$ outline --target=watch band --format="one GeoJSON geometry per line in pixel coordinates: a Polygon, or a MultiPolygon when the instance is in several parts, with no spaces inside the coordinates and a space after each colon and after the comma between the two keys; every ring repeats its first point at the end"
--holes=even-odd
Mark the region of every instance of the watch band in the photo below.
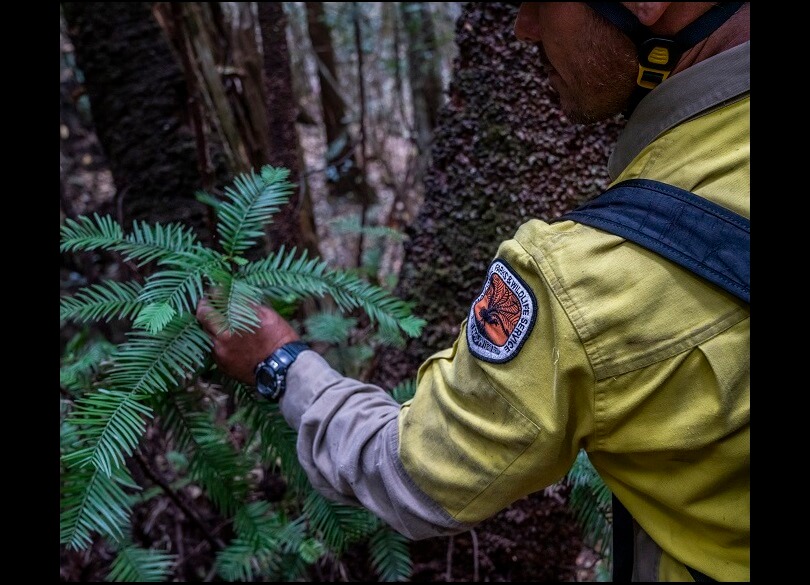
{"type": "Polygon", "coordinates": [[[258,364],[255,371],[256,375],[256,385],[259,392],[268,399],[276,401],[280,399],[286,388],[286,374],[288,369],[301,352],[311,348],[305,342],[298,340],[286,344],[280,347],[264,360],[258,364]]]}

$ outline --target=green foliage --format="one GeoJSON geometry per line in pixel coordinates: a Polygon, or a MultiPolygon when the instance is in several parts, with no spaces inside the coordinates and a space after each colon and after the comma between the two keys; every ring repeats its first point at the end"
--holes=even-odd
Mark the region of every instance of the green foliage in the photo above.
{"type": "MultiPolygon", "coordinates": [[[[411,570],[402,541],[380,529],[380,522],[367,511],[330,502],[313,491],[297,459],[294,434],[274,405],[234,380],[222,380],[210,364],[211,341],[193,314],[198,303],[206,297],[221,329],[236,333],[255,329],[259,325],[253,307],[259,302],[289,308],[302,299],[328,297],[339,310],[307,320],[310,336],[349,346],[361,312],[368,319],[365,333],[375,344],[419,334],[425,322],[411,314],[411,305],[354,273],[331,270],[324,262],[293,249],[281,249],[260,260],[250,261],[243,255],[264,236],[264,228],[292,193],[286,169],[265,167],[259,172],[238,176],[221,201],[208,194],[197,194],[217,211],[218,249],[203,246],[191,229],[179,224],[160,225],[135,222],[128,233],[111,217],[97,215],[66,220],[61,230],[61,252],[107,251],[116,253],[143,271],[135,281],[92,283],[60,301],[60,319],[80,323],[126,320],[131,326],[125,341],[117,346],[78,336],[67,345],[59,376],[70,399],[63,399],[60,440],[62,450],[60,541],[72,549],[88,548],[97,534],[115,543],[118,552],[107,579],[115,581],[152,581],[170,579],[175,559],[167,553],[139,548],[128,538],[131,508],[155,496],[155,487],[140,496],[127,468],[149,427],[157,424],[171,443],[176,490],[196,483],[222,516],[232,521],[235,537],[217,554],[216,569],[224,580],[298,579],[325,554],[340,556],[350,544],[372,538],[373,561],[383,577],[401,581],[411,570]],[[259,500],[254,471],[280,475],[289,486],[283,501],[273,504],[259,500]],[[233,410],[226,422],[219,401],[211,396],[227,398],[233,410]],[[238,428],[242,440],[235,440],[231,430],[238,428]]],[[[370,341],[354,359],[370,357],[370,341]]]]}
{"type": "Polygon", "coordinates": [[[167,581],[177,556],[161,551],[142,548],[132,544],[128,544],[120,549],[112,564],[110,572],[106,580],[114,582],[162,582],[167,581]]]}
{"type": "Polygon", "coordinates": [[[395,400],[401,404],[409,400],[414,397],[416,389],[416,379],[409,379],[400,383],[393,388],[391,392],[395,400]]]}
{"type": "Polygon", "coordinates": [[[68,391],[77,394],[91,385],[94,378],[100,370],[102,363],[110,357],[115,349],[114,345],[103,339],[90,340],[88,330],[82,330],[73,337],[66,345],[60,367],[60,385],[68,391]]]}
{"type": "Polygon", "coordinates": [[[397,532],[386,526],[381,526],[369,541],[370,554],[372,565],[383,582],[391,582],[408,581],[412,573],[412,563],[407,539],[397,532]]]}
{"type": "MultiPolygon", "coordinates": [[[[382,279],[380,274],[382,265],[383,252],[386,244],[390,242],[401,243],[406,239],[406,235],[402,232],[388,226],[380,225],[361,224],[359,216],[345,216],[333,219],[329,223],[329,227],[332,232],[340,234],[362,235],[365,241],[361,265],[357,270],[357,274],[376,282],[382,279]]],[[[384,284],[387,289],[392,290],[396,284],[397,275],[391,274],[384,278],[384,284]]]]}
{"type": "Polygon", "coordinates": [[[586,544],[600,554],[601,558],[597,571],[601,576],[610,575],[612,548],[612,494],[591,463],[585,451],[581,450],[576,459],[566,478],[571,486],[569,504],[577,520],[582,528],[586,544]]]}

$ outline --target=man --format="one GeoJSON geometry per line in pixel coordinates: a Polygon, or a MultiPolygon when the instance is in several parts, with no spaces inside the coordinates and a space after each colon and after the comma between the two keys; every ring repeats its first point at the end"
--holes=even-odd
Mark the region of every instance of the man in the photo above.
{"type": "MultiPolygon", "coordinates": [[[[298,431],[298,455],[314,487],[332,499],[366,506],[403,534],[416,539],[464,531],[524,496],[562,479],[582,447],[616,497],[616,580],[749,580],[749,304],[682,267],[619,236],[569,220],[550,223],[536,219],[523,224],[513,238],[501,244],[454,345],[431,356],[419,369],[415,399],[400,407],[383,389],[339,375],[316,353],[296,345],[297,333],[270,308],[260,308],[261,328],[253,335],[215,337],[215,358],[225,372],[254,385],[257,365],[273,355],[260,370],[259,389],[273,391],[273,373],[280,362],[290,362],[280,406],[288,423],[298,431]],[[619,534],[621,515],[626,513],[628,534],[619,534]]],[[[747,3],[570,3],[522,3],[514,30],[520,40],[536,43],[565,113],[576,122],[599,121],[623,112],[630,117],[608,164],[613,181],[646,177],[679,187],[749,218],[749,9],[747,3]]],[[[197,315],[214,336],[204,302],[197,315]]]]}

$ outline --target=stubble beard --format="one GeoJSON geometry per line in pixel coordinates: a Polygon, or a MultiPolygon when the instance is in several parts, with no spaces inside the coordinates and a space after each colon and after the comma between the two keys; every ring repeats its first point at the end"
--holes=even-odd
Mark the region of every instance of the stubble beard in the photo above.
{"type": "Polygon", "coordinates": [[[638,65],[636,50],[632,42],[613,26],[594,13],[594,18],[590,23],[584,37],[591,40],[585,53],[588,57],[572,80],[573,87],[566,87],[562,93],[555,88],[563,113],[575,124],[593,124],[607,120],[621,113],[626,109],[634,88],[638,65]]]}

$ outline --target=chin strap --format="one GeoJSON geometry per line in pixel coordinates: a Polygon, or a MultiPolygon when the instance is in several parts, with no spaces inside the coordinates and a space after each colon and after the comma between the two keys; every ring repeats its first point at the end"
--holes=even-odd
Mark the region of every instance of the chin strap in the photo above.
{"type": "Polygon", "coordinates": [[[684,52],[706,38],[730,18],[746,2],[720,2],[672,37],[663,37],[653,33],[627,8],[618,2],[585,2],[591,8],[618,28],[633,41],[638,51],[639,68],[635,89],[624,113],[625,117],[629,116],[644,96],[666,79],[677,64],[684,52]]]}

